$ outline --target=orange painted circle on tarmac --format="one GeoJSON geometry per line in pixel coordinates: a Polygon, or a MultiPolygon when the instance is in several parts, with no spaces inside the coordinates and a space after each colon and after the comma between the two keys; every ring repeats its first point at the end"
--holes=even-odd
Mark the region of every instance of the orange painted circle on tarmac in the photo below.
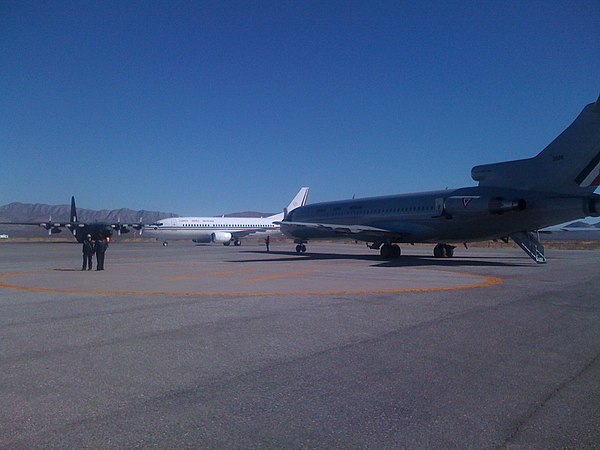
{"type": "MultiPolygon", "coordinates": [[[[12,272],[0,274],[0,288],[28,292],[53,293],[89,295],[165,297],[285,297],[310,296],[353,295],[419,293],[461,290],[501,285],[504,281],[498,277],[462,272],[445,271],[434,269],[421,269],[403,268],[398,270],[426,271],[453,277],[476,278],[470,282],[466,282],[449,285],[400,287],[385,289],[341,289],[306,291],[299,290],[291,291],[234,291],[228,292],[206,291],[186,291],[122,290],[117,289],[113,290],[82,288],[67,289],[41,285],[37,286],[22,282],[37,275],[64,271],[41,270],[18,272],[12,272]],[[19,277],[26,279],[18,283],[7,281],[19,277]]],[[[265,275],[260,277],[248,278],[240,280],[249,285],[253,283],[292,277],[305,276],[318,271],[314,270],[300,271],[265,275]]],[[[180,281],[184,279],[203,278],[209,278],[210,274],[165,277],[165,280],[180,281]]],[[[214,274],[229,274],[242,271],[238,270],[226,272],[214,272],[214,274]]],[[[79,272],[73,271],[65,270],[69,272],[79,272]]],[[[391,279],[389,284],[393,284],[391,279]]]]}

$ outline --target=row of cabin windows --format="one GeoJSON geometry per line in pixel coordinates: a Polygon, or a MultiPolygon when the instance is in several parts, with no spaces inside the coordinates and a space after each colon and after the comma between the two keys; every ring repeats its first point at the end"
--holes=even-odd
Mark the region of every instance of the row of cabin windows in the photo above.
{"type": "Polygon", "coordinates": [[[227,225],[225,224],[187,224],[185,223],[181,225],[184,227],[203,228],[211,228],[216,227],[223,228],[227,227],[232,228],[274,228],[277,226],[273,224],[257,225],[252,225],[242,224],[244,225],[232,224],[227,225]]]}
{"type": "Polygon", "coordinates": [[[392,208],[372,209],[365,211],[359,210],[349,211],[337,210],[342,208],[336,208],[332,211],[328,211],[324,208],[317,209],[314,215],[326,214],[329,216],[344,216],[367,215],[374,215],[387,214],[400,213],[423,212],[431,212],[435,211],[435,207],[432,205],[427,206],[420,206],[402,207],[392,208]]]}

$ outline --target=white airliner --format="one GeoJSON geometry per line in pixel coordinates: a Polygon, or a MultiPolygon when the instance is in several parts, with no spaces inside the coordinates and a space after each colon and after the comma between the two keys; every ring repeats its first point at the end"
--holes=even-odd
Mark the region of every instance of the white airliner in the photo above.
{"type": "MultiPolygon", "coordinates": [[[[232,242],[237,246],[241,245],[240,238],[256,233],[272,234],[280,232],[280,225],[273,223],[283,220],[284,212],[263,218],[249,217],[187,217],[167,218],[152,224],[144,225],[143,233],[163,240],[163,245],[168,246],[168,240],[191,240],[198,243],[221,243],[227,246],[232,242]]],[[[285,209],[286,213],[306,204],[308,196],[309,187],[302,187],[295,197],[285,209]]]]}

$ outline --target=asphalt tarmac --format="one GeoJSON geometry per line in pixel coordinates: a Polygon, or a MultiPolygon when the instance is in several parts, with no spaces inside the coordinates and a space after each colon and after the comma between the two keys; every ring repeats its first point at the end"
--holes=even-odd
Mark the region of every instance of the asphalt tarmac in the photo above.
{"type": "Polygon", "coordinates": [[[232,247],[179,243],[164,248],[156,243],[110,245],[104,271],[81,272],[81,245],[1,243],[0,251],[0,447],[5,448],[503,448],[597,448],[600,443],[600,313],[599,251],[547,251],[548,265],[536,265],[518,249],[457,249],[455,259],[433,259],[430,247],[403,247],[404,256],[395,261],[384,261],[363,245],[309,243],[307,255],[296,255],[290,243],[272,243],[270,254],[258,243],[232,247]]]}

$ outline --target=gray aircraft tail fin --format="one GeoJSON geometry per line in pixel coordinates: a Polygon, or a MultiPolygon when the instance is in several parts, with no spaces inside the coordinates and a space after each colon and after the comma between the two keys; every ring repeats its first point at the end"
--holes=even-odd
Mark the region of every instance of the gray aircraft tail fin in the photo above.
{"type": "Polygon", "coordinates": [[[70,219],[68,219],[72,222],[77,222],[77,215],[74,196],[72,196],[71,203],[71,210],[70,219]]]}
{"type": "Polygon", "coordinates": [[[591,194],[600,184],[600,95],[597,101],[586,106],[572,124],[563,131],[560,135],[535,157],[527,159],[475,166],[472,170],[472,178],[482,186],[489,186],[529,190],[558,192],[572,194],[591,194]]]}

